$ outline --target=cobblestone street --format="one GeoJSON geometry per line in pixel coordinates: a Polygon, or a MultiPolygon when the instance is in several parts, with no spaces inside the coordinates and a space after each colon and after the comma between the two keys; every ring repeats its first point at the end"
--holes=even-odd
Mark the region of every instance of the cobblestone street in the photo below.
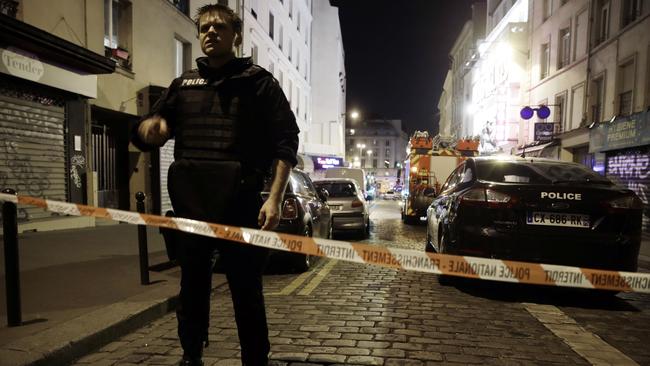
{"type": "MultiPolygon", "coordinates": [[[[573,290],[459,280],[448,281],[441,285],[438,276],[407,272],[331,260],[320,260],[311,271],[301,274],[272,274],[265,276],[265,290],[273,360],[294,365],[321,364],[374,365],[458,365],[477,364],[500,365],[578,365],[601,364],[650,365],[650,352],[645,345],[650,341],[650,299],[645,295],[621,294],[614,297],[573,290]]],[[[120,364],[174,365],[180,359],[181,351],[177,338],[175,313],[167,315],[79,360],[77,364],[107,365],[120,364]]],[[[239,345],[228,287],[223,285],[213,295],[209,348],[205,350],[206,365],[239,365],[239,345]]],[[[405,226],[400,221],[396,201],[376,201],[373,211],[373,232],[369,242],[422,250],[425,226],[405,226]]]]}

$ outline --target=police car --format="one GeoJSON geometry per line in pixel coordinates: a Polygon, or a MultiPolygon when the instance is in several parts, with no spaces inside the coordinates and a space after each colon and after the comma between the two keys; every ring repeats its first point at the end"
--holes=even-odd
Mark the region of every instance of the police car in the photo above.
{"type": "Polygon", "coordinates": [[[427,211],[427,230],[426,251],[472,256],[623,271],[636,271],[641,238],[642,212],[643,204],[634,192],[617,185],[580,164],[539,158],[501,157],[473,157],[467,159],[451,173],[427,211]]]}

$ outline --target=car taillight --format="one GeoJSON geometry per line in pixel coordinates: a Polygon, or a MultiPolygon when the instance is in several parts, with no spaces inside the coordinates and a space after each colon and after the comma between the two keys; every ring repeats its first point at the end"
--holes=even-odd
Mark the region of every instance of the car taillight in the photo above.
{"type": "Polygon", "coordinates": [[[298,216],[298,203],[296,199],[294,198],[289,198],[284,201],[284,203],[282,209],[281,219],[296,219],[298,216]]]}
{"type": "Polygon", "coordinates": [[[356,208],[354,207],[359,207],[363,206],[363,202],[360,200],[356,199],[351,202],[351,207],[356,208]]]}
{"type": "Polygon", "coordinates": [[[474,206],[480,206],[492,208],[512,208],[516,202],[516,198],[504,193],[492,189],[474,188],[463,194],[460,198],[462,204],[474,206]]]}
{"type": "Polygon", "coordinates": [[[614,211],[625,210],[636,210],[643,209],[643,202],[635,195],[629,195],[622,197],[618,198],[604,202],[604,205],[609,209],[614,211]]]}

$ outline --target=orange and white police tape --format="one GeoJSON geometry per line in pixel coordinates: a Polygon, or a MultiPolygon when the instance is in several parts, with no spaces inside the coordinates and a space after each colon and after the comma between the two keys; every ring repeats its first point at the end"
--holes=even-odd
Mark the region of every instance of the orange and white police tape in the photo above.
{"type": "Polygon", "coordinates": [[[23,196],[0,193],[0,201],[8,201],[20,204],[37,206],[53,212],[76,216],[90,216],[134,224],[169,228],[191,233],[274,249],[299,253],[410,271],[430,273],[507,282],[644,293],[650,293],[650,273],[643,273],[611,271],[556,265],[530,263],[486,258],[440,254],[404,249],[382,247],[374,245],[316,238],[210,223],[189,219],[160,216],[107,208],[103,208],[23,196]]]}

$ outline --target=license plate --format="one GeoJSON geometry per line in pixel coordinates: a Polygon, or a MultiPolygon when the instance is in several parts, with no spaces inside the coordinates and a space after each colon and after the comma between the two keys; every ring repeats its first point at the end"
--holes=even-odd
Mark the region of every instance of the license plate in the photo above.
{"type": "Polygon", "coordinates": [[[332,210],[339,211],[337,210],[342,210],[343,206],[341,205],[334,205],[330,206],[332,210]]]}
{"type": "Polygon", "coordinates": [[[590,220],[589,215],[545,212],[529,212],[527,215],[527,224],[532,225],[557,226],[565,227],[590,228],[590,220]]]}

